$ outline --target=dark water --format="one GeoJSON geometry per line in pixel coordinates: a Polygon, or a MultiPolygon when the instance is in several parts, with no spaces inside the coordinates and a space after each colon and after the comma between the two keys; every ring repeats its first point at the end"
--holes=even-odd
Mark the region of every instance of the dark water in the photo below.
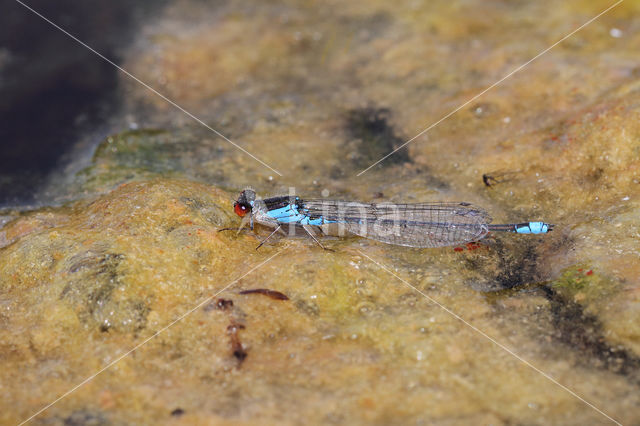
{"type": "MultiPolygon", "coordinates": [[[[0,27],[0,206],[37,203],[36,194],[51,172],[66,163],[65,157],[82,136],[104,124],[118,107],[119,102],[117,76],[118,70],[14,0],[0,0],[3,18],[0,27]]],[[[127,44],[135,32],[138,24],[161,8],[164,2],[90,1],[81,2],[66,0],[51,2],[40,0],[26,0],[25,3],[118,64],[120,49],[127,44]]]]}

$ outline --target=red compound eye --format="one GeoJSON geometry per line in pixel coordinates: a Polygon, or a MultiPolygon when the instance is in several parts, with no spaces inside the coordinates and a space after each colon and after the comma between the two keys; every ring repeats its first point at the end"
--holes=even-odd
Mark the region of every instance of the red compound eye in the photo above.
{"type": "Polygon", "coordinates": [[[244,217],[249,210],[246,206],[238,203],[235,203],[234,206],[234,210],[237,215],[241,217],[244,217]]]}

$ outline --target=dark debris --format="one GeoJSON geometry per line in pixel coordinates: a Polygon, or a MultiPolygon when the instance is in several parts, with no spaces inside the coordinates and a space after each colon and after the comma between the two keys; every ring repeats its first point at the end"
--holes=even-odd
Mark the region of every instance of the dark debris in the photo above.
{"type": "Polygon", "coordinates": [[[252,289],[240,291],[239,294],[243,295],[252,294],[261,294],[276,300],[289,300],[289,297],[282,293],[278,291],[261,288],[257,289],[252,289]]]}

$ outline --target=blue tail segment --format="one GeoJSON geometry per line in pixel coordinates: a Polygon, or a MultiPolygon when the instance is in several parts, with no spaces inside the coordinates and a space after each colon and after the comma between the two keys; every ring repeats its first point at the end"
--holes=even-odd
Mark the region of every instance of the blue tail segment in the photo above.
{"type": "Polygon", "coordinates": [[[489,232],[490,231],[509,232],[513,232],[521,234],[543,234],[552,231],[554,227],[554,225],[543,222],[524,222],[526,223],[512,224],[504,224],[488,225],[489,232]]]}
{"type": "Polygon", "coordinates": [[[548,224],[543,222],[529,222],[527,223],[516,224],[514,227],[516,233],[523,234],[541,234],[546,233],[553,230],[553,225],[548,224]]]}

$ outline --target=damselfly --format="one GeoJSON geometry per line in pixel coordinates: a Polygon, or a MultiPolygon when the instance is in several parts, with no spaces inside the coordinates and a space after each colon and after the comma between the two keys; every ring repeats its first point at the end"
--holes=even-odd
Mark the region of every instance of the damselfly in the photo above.
{"type": "Polygon", "coordinates": [[[322,199],[302,199],[297,196],[281,196],[263,199],[256,198],[256,193],[250,189],[244,189],[234,204],[234,210],[237,215],[244,218],[249,215],[251,230],[255,222],[275,229],[258,247],[258,248],[285,225],[300,226],[322,247],[314,235],[314,230],[319,228],[327,233],[328,228],[337,225],[341,230],[363,237],[390,244],[421,248],[451,246],[481,240],[491,231],[512,232],[522,234],[542,234],[553,230],[553,225],[543,222],[528,222],[513,224],[489,224],[492,219],[485,210],[464,202],[439,202],[406,204],[384,203],[367,203],[322,199]]]}

